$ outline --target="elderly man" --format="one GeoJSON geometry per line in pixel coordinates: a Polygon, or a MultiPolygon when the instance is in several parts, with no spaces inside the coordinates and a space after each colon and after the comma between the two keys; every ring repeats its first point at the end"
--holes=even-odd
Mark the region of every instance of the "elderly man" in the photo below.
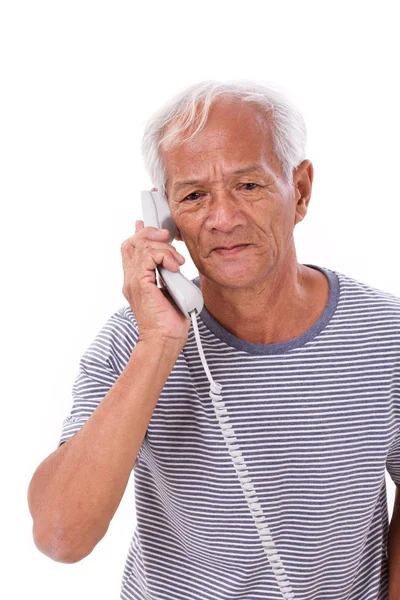
{"type": "Polygon", "coordinates": [[[145,162],[157,190],[161,192],[200,276],[191,280],[203,291],[204,309],[195,317],[204,353],[214,378],[223,385],[225,406],[254,489],[262,527],[268,541],[263,545],[215,415],[191,323],[178,309],[164,288],[159,289],[154,271],[159,264],[176,272],[185,260],[167,241],[169,234],[137,222],[135,234],[122,244],[126,304],[112,315],[82,357],[73,390],[73,406],[63,425],[59,446],[36,470],[28,490],[36,547],[54,560],[70,563],[84,559],[105,535],[134,467],[137,523],[124,567],[121,600],[253,600],[257,599],[342,600],[395,600],[400,598],[400,518],[396,504],[389,529],[384,468],[400,487],[400,299],[329,268],[297,262],[293,231],[306,215],[312,191],[313,166],[304,156],[306,129],[301,115],[278,90],[257,83],[204,81],[187,89],[154,115],[146,127],[143,143],[145,162]],[[275,563],[264,549],[274,548],[275,563]]]}

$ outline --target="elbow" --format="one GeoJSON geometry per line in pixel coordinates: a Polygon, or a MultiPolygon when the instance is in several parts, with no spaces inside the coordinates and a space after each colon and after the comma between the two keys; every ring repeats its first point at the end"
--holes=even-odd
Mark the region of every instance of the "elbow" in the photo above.
{"type": "Polygon", "coordinates": [[[34,527],[33,533],[33,537],[36,548],[47,557],[56,562],[68,564],[76,563],[81,561],[93,552],[94,546],[87,546],[84,548],[78,548],[64,542],[65,537],[62,533],[57,535],[49,536],[50,535],[42,536],[37,534],[34,527]]]}
{"type": "Polygon", "coordinates": [[[92,550],[88,552],[83,554],[82,553],[78,554],[74,553],[75,554],[70,554],[60,551],[55,553],[52,558],[55,561],[60,563],[71,564],[76,563],[81,561],[92,552],[92,550]]]}
{"type": "Polygon", "coordinates": [[[93,550],[93,548],[88,551],[83,552],[72,550],[67,549],[69,548],[64,548],[53,545],[50,554],[50,558],[56,562],[68,564],[76,563],[81,561],[89,555],[93,550]]]}

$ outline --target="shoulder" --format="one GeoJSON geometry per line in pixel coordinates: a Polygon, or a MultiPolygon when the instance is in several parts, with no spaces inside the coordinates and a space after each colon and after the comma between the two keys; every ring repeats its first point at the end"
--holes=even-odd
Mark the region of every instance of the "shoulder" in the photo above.
{"type": "Polygon", "coordinates": [[[348,275],[336,271],[339,280],[340,288],[340,313],[343,320],[346,321],[346,326],[357,328],[367,328],[374,331],[378,336],[386,338],[388,337],[394,342],[397,338],[400,345],[400,297],[390,292],[366,283],[348,275]]]}
{"type": "Polygon", "coordinates": [[[138,325],[134,314],[129,304],[128,304],[119,308],[113,315],[116,322],[121,321],[119,322],[124,322],[129,325],[137,329],[138,325]]]}
{"type": "Polygon", "coordinates": [[[368,303],[372,306],[376,306],[381,305],[392,311],[394,315],[400,315],[400,297],[392,293],[377,287],[375,287],[343,273],[336,272],[340,283],[342,292],[345,294],[348,301],[368,303]]]}
{"type": "Polygon", "coordinates": [[[136,320],[128,304],[127,305],[119,308],[108,317],[95,338],[92,343],[90,349],[94,346],[101,346],[104,350],[107,349],[113,351],[114,348],[120,348],[123,353],[128,346],[133,346],[137,341],[139,334],[136,320]]]}

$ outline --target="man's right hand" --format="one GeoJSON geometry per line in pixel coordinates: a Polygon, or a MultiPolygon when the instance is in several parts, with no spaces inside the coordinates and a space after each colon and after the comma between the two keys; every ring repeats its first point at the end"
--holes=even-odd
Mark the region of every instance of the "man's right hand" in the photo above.
{"type": "Polygon", "coordinates": [[[173,301],[166,288],[158,288],[155,270],[158,265],[162,265],[169,270],[176,272],[185,261],[184,257],[170,244],[165,241],[169,238],[169,233],[153,227],[144,227],[144,222],[139,220],[135,226],[135,234],[122,243],[121,250],[124,274],[123,294],[128,301],[138,324],[140,340],[165,341],[185,345],[192,320],[186,318],[173,301]]]}

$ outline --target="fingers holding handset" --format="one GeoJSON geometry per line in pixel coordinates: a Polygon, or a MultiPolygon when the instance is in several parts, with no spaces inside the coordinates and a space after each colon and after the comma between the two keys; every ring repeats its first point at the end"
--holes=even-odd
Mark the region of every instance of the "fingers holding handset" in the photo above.
{"type": "Polygon", "coordinates": [[[186,342],[191,320],[185,317],[166,290],[161,290],[157,285],[155,269],[159,264],[169,270],[177,272],[186,259],[168,242],[170,232],[152,227],[145,227],[143,220],[137,220],[135,226],[135,234],[122,243],[121,248],[124,276],[124,281],[122,291],[129,303],[138,323],[140,339],[173,341],[183,346],[186,342]]]}
{"type": "MultiPolygon", "coordinates": [[[[155,258],[162,256],[162,260],[156,264],[160,264],[172,271],[178,271],[181,265],[185,262],[185,258],[170,244],[166,243],[169,238],[169,231],[152,227],[145,228],[143,220],[137,220],[135,226],[135,234],[144,229],[147,229],[146,239],[153,240],[152,247],[156,250],[158,250],[163,253],[162,255],[158,254],[155,258]]],[[[143,236],[136,238],[136,244],[137,246],[139,241],[143,240],[143,236]]],[[[133,240],[136,236],[128,239],[133,240]]],[[[154,277],[155,282],[155,271],[153,271],[154,277]]]]}

